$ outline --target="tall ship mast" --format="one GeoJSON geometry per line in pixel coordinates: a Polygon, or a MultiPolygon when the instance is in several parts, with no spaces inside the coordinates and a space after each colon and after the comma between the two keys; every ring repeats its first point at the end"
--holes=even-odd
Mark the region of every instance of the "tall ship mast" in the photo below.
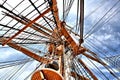
{"type": "Polygon", "coordinates": [[[120,27],[119,23],[120,15],[120,0],[1,0],[0,3],[0,80],[120,80],[120,27]]]}

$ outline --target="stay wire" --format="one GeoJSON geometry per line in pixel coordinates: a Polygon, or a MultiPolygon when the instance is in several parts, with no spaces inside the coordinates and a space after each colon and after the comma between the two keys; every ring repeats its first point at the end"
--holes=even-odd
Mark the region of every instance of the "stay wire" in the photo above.
{"type": "Polygon", "coordinates": [[[101,22],[106,15],[118,4],[119,4],[120,1],[117,1],[105,14],[100,18],[98,22],[94,24],[91,28],[86,34],[87,35],[84,35],[85,40],[90,34],[89,33],[93,31],[96,26],[97,26],[99,22],[101,22]]]}
{"type": "MultiPolygon", "coordinates": [[[[12,12],[15,8],[21,4],[20,2],[18,5],[11,10],[10,10],[5,7],[1,5],[1,7],[10,13],[16,16],[19,16],[13,12],[12,12]]],[[[23,12],[32,5],[29,5],[29,6],[24,9],[24,10],[19,13],[19,15],[23,12]]],[[[16,23],[11,27],[15,27],[19,22],[16,22],[18,23],[16,23]]],[[[6,33],[11,30],[10,28],[8,31],[1,36],[5,36],[3,35],[8,34],[6,33]]],[[[24,1],[25,0],[23,0],[23,1],[24,1]]],[[[9,5],[10,5],[10,4],[9,3],[9,5]]],[[[6,18],[6,15],[5,16],[6,18]]],[[[3,19],[4,19],[4,18],[3,17],[3,19]]],[[[1,20],[2,20],[2,19],[1,18],[1,20]]],[[[21,20],[22,20],[22,19],[21,18],[21,20]]],[[[8,24],[7,23],[7,25],[8,25],[8,24]]]]}
{"type": "Polygon", "coordinates": [[[32,58],[27,58],[25,59],[21,59],[17,60],[19,59],[15,60],[12,60],[0,62],[0,65],[6,63],[15,62],[19,61],[30,60],[32,58]]]}
{"type": "Polygon", "coordinates": [[[85,16],[85,20],[91,15],[101,8],[107,1],[108,0],[103,0],[99,3],[101,3],[99,6],[92,11],[87,15],[85,16]]]}
{"type": "MultiPolygon", "coordinates": [[[[106,24],[113,18],[115,18],[113,17],[117,15],[119,11],[116,10],[119,10],[119,6],[114,12],[109,15],[111,16],[107,18],[102,24],[101,28],[106,24]]],[[[90,35],[85,38],[86,39],[94,33],[95,32],[92,32],[89,34],[90,35]]],[[[100,30],[99,28],[98,32],[100,30]]]]}
{"type": "MultiPolygon", "coordinates": [[[[110,79],[96,66],[98,65],[96,65],[88,58],[87,58],[96,68],[99,72],[100,73],[108,80],[110,79]]],[[[101,78],[103,78],[102,76],[101,78]]],[[[100,76],[100,75],[99,74],[99,76],[100,76]]]]}
{"type": "Polygon", "coordinates": [[[3,5],[5,4],[7,0],[4,1],[5,0],[1,0],[3,1],[2,6],[3,5]]]}
{"type": "Polygon", "coordinates": [[[12,72],[7,73],[7,76],[6,74],[4,78],[6,78],[3,80],[7,80],[10,76],[11,78],[11,75],[18,71],[20,68],[21,70],[21,67],[25,64],[21,64],[23,65],[17,66],[12,70],[12,72]]]}
{"type": "MultiPolygon", "coordinates": [[[[5,4],[6,4],[13,9],[15,7],[12,7],[8,2],[7,4],[7,0],[6,0],[5,4]]],[[[18,12],[15,8],[13,11],[15,11],[19,13],[19,10],[18,12]]],[[[3,1],[4,1],[5,0],[3,0],[3,1]]]]}
{"type": "MultiPolygon", "coordinates": [[[[21,40],[17,43],[28,43],[29,41],[25,41],[29,38],[31,38],[29,37],[33,35],[30,34],[28,35],[26,36],[28,37],[23,38],[21,42],[21,40]]],[[[33,40],[30,41],[31,42],[32,41],[33,43],[33,40]]],[[[35,30],[34,33],[36,32],[35,30]]]]}
{"type": "Polygon", "coordinates": [[[34,33],[35,33],[35,32],[34,31],[34,33]]]}
{"type": "Polygon", "coordinates": [[[105,66],[103,65],[112,75],[118,79],[119,79],[114,73],[116,72],[112,69],[111,68],[109,65],[105,66]]]}
{"type": "MultiPolygon", "coordinates": [[[[81,71],[78,69],[78,66],[74,60],[73,67],[75,70],[75,72],[80,75],[81,74],[82,75],[81,71]]],[[[79,77],[77,74],[78,79],[79,77]]]]}
{"type": "MultiPolygon", "coordinates": [[[[29,23],[30,22],[25,19],[23,19],[25,22],[29,23]]],[[[44,31],[45,32],[50,35],[50,34],[43,30],[44,29],[39,28],[39,29],[44,31]]],[[[37,26],[40,27],[36,24],[31,25],[37,27],[37,26]]],[[[35,16],[35,15],[30,18],[30,19],[35,16]]],[[[36,29],[34,33],[37,32],[36,29]]],[[[22,19],[21,17],[20,18],[22,19]]],[[[52,37],[52,36],[51,35],[51,37],[52,37]]]]}
{"type": "MultiPolygon", "coordinates": [[[[14,7],[11,11],[12,11],[20,5],[24,0],[21,1],[21,2],[14,7]]],[[[4,17],[0,19],[1,22],[6,16],[4,16],[4,17]]],[[[4,6],[2,5],[0,4],[0,6],[4,6]]],[[[6,0],[6,1],[7,1],[8,0],[6,0]]],[[[10,6],[10,5],[9,4],[9,6],[10,6]]]]}
{"type": "Polygon", "coordinates": [[[15,71],[21,67],[21,65],[17,66],[14,66],[11,71],[5,74],[3,74],[5,75],[1,78],[5,80],[13,73],[15,72],[13,71],[15,71]]]}
{"type": "MultiPolygon", "coordinates": [[[[29,5],[29,6],[24,9],[24,10],[19,13],[19,15],[16,14],[8,9],[4,7],[3,8],[15,16],[17,16],[17,17],[26,10],[28,10],[26,9],[32,5],[29,5]]],[[[25,17],[32,13],[34,10],[35,12],[35,9],[33,10],[26,15],[25,16],[25,17]]],[[[17,22],[17,23],[12,26],[14,27],[15,26],[20,22],[17,22]]],[[[43,3],[39,6],[37,7],[39,7],[45,3],[43,3]]],[[[36,3],[38,1],[33,2],[36,3]]],[[[21,19],[22,21],[22,18],[21,19]]]]}
{"type": "Polygon", "coordinates": [[[96,49],[97,48],[99,51],[101,52],[102,55],[104,51],[104,53],[107,53],[103,55],[106,55],[109,54],[111,56],[113,55],[102,49],[102,48],[96,45],[95,45],[95,43],[93,43],[91,40],[87,40],[86,42],[87,42],[88,44],[91,43],[91,46],[94,47],[96,49]],[[101,51],[99,49],[101,49],[101,51]],[[98,48],[100,48],[98,49],[98,48]],[[96,47],[95,47],[96,46],[96,47]]]}
{"type": "MultiPolygon", "coordinates": [[[[91,47],[95,49],[97,52],[98,53],[98,52],[104,56],[105,57],[99,56],[100,57],[106,61],[105,58],[107,58],[108,60],[108,58],[107,54],[102,52],[102,51],[99,50],[101,49],[98,49],[92,45],[87,42],[89,44],[85,45],[89,48],[91,47]]],[[[109,61],[115,62],[114,61],[114,59],[110,58],[109,57],[109,61]]],[[[97,55],[98,55],[99,54],[97,54],[97,55]]],[[[112,55],[111,54],[111,56],[112,56],[112,55]]]]}
{"type": "Polygon", "coordinates": [[[65,0],[63,0],[63,21],[65,21],[65,0]]]}
{"type": "MultiPolygon", "coordinates": [[[[31,0],[29,0],[29,1],[38,13],[41,15],[41,13],[31,0]]],[[[50,27],[53,31],[54,31],[54,30],[50,24],[48,22],[44,16],[42,17],[45,21],[50,27]]]]}
{"type": "Polygon", "coordinates": [[[20,68],[18,70],[14,70],[14,73],[10,74],[9,78],[8,76],[7,78],[10,80],[11,78],[15,76],[15,74],[26,64],[22,64],[20,68]]]}
{"type": "Polygon", "coordinates": [[[23,80],[26,80],[38,69],[42,64],[43,63],[39,63],[39,64],[28,76],[23,80]]]}
{"type": "MultiPolygon", "coordinates": [[[[88,75],[85,76],[86,71],[85,73],[83,69],[79,64],[78,61],[75,59],[77,67],[83,77],[86,77],[88,75]]],[[[84,80],[84,78],[82,79],[84,80]]],[[[88,77],[89,79],[89,76],[88,77]]]]}
{"type": "MultiPolygon", "coordinates": [[[[2,5],[0,5],[0,7],[6,10],[11,12],[16,8],[23,2],[25,1],[23,0],[21,2],[14,7],[11,11],[6,8],[2,5]]],[[[3,37],[4,35],[5,34],[9,31],[11,30],[10,28],[7,32],[2,35],[3,37]]],[[[1,21],[3,18],[0,20],[1,21]]]]}
{"type": "MultiPolygon", "coordinates": [[[[11,64],[7,64],[7,65],[0,65],[0,69],[3,69],[3,68],[8,68],[8,67],[16,66],[16,65],[20,65],[31,61],[18,62],[18,63],[15,63],[13,64],[12,62],[11,64]]],[[[32,61],[32,60],[31,60],[32,61]]]]}
{"type": "Polygon", "coordinates": [[[91,78],[91,76],[90,75],[81,63],[79,61],[78,65],[79,64],[81,69],[84,71],[85,77],[89,78],[90,80],[91,78]]]}
{"type": "Polygon", "coordinates": [[[65,20],[67,15],[67,14],[69,10],[70,6],[69,3],[70,5],[70,0],[65,0],[66,2],[65,6],[66,5],[65,9],[66,7],[65,12],[65,20]]]}
{"type": "Polygon", "coordinates": [[[44,52],[39,49],[35,48],[35,46],[31,47],[25,45],[21,45],[23,46],[36,53],[38,53],[42,54],[40,53],[45,54],[45,52],[44,52]]]}
{"type": "Polygon", "coordinates": [[[73,4],[74,0],[70,0],[70,2],[68,6],[68,9],[67,7],[65,11],[66,13],[65,18],[65,22],[67,18],[71,8],[73,4]]]}
{"type": "Polygon", "coordinates": [[[9,80],[13,78],[14,78],[18,71],[19,72],[21,69],[22,68],[24,67],[26,63],[24,64],[22,64],[20,68],[16,70],[13,71],[15,72],[11,74],[10,77],[7,77],[9,80]]]}
{"type": "MultiPolygon", "coordinates": [[[[25,10],[29,8],[31,5],[27,6],[24,10],[23,9],[20,13],[18,11],[14,9],[14,10],[18,12],[19,14],[18,15],[22,14],[25,10]]],[[[7,26],[12,20],[15,20],[13,19],[8,23],[7,22],[7,26]]],[[[10,7],[11,5],[7,3],[10,7]]],[[[38,1],[33,2],[36,3],[38,1]]]]}
{"type": "Polygon", "coordinates": [[[71,7],[69,6],[70,2],[70,0],[64,0],[64,5],[63,3],[64,7],[64,11],[63,14],[64,12],[64,17],[63,21],[67,20],[66,19],[67,12],[70,10],[67,8],[71,7]]]}
{"type": "Polygon", "coordinates": [[[17,73],[15,77],[14,80],[18,80],[19,76],[23,74],[28,67],[29,66],[31,66],[33,62],[33,60],[31,64],[31,62],[25,64],[27,65],[23,66],[24,67],[20,69],[22,70],[18,72],[17,73]]]}
{"type": "Polygon", "coordinates": [[[79,19],[79,10],[80,4],[80,0],[76,0],[78,1],[77,4],[77,12],[76,23],[75,27],[76,25],[76,30],[75,31],[77,35],[79,32],[79,26],[81,25],[78,25],[79,21],[78,23],[79,19]]]}
{"type": "MultiPolygon", "coordinates": [[[[5,77],[8,73],[12,72],[14,68],[14,69],[19,66],[14,66],[11,69],[9,69],[8,70],[6,69],[6,71],[4,73],[0,74],[0,79],[4,79],[5,77]]],[[[20,66],[20,65],[19,65],[20,66]]]]}

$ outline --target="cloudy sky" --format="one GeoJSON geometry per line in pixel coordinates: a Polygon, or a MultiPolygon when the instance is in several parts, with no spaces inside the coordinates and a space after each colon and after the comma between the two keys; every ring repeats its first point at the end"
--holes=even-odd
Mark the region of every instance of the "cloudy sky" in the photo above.
{"type": "MultiPolygon", "coordinates": [[[[84,20],[85,18],[84,25],[84,40],[85,38],[84,46],[85,46],[95,52],[102,58],[109,57],[117,55],[117,56],[120,55],[120,0],[85,0],[85,13],[84,20]],[[98,49],[100,50],[100,52],[97,50],[98,49]],[[97,49],[95,49],[96,47],[97,49]]],[[[4,47],[0,46],[0,62],[4,62],[5,61],[28,58],[28,57],[20,52],[6,46],[4,47]]],[[[75,30],[76,20],[77,10],[76,12],[77,4],[77,0],[75,0],[73,3],[73,5],[69,13],[69,14],[66,19],[66,23],[72,27],[74,32],[76,32],[75,30]]],[[[32,66],[27,69],[20,77],[17,78],[17,80],[21,80],[21,76],[22,78],[24,75],[24,74],[28,74],[30,72],[29,69],[32,69],[36,67],[36,65],[33,66],[32,64],[37,64],[37,62],[30,64],[31,63],[25,64],[28,65],[32,65],[32,66]]],[[[62,0],[59,1],[61,2],[58,2],[59,14],[61,20],[62,18],[62,0]]],[[[99,65],[99,68],[106,74],[108,74],[108,71],[102,66],[97,63],[94,64],[99,65]]],[[[112,76],[108,75],[106,76],[111,78],[108,80],[117,80],[112,76]]],[[[0,70],[0,74],[1,74],[8,69],[6,68],[7,69],[2,69],[0,70]]],[[[89,66],[92,64],[88,64],[89,67],[90,67],[93,71],[95,67],[89,66]]],[[[0,0],[0,4],[3,3],[4,0],[0,0]]],[[[99,78],[99,80],[103,80],[102,78],[98,76],[99,78]]],[[[15,3],[9,3],[12,5],[17,4],[15,3]]],[[[15,67],[16,68],[18,68],[22,66],[23,65],[15,67]]],[[[85,61],[90,63],[88,59],[88,62],[87,60],[85,61]]],[[[98,74],[96,70],[96,73],[95,71],[93,72],[98,74]]],[[[0,17],[1,15],[3,13],[0,13],[0,17]]],[[[1,9],[0,9],[1,12],[3,10],[1,9]]],[[[13,1],[16,2],[16,0],[13,1]]],[[[120,60],[119,57],[118,60],[120,60]]],[[[118,73],[118,71],[115,72],[118,73]]],[[[116,63],[119,64],[120,64],[120,63],[116,63]]],[[[2,78],[4,79],[3,76],[2,78]]],[[[1,32],[0,34],[2,34],[1,32]]]]}

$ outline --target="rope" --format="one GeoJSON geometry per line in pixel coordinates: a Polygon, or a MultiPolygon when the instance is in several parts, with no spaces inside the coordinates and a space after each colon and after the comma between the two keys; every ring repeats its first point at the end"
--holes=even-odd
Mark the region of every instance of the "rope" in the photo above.
{"type": "Polygon", "coordinates": [[[93,25],[89,31],[88,31],[84,37],[85,39],[91,35],[90,32],[92,33],[94,30],[96,26],[97,28],[98,23],[100,23],[106,15],[108,15],[109,12],[118,4],[119,4],[120,1],[117,1],[105,14],[101,17],[97,23],[93,25]]]}

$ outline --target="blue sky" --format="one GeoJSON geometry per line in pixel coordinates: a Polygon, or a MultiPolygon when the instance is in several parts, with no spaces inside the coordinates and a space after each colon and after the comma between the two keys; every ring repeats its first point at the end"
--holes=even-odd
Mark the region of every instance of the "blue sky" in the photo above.
{"type": "MultiPolygon", "coordinates": [[[[85,0],[85,17],[84,30],[84,34],[86,34],[91,28],[93,26],[101,19],[104,14],[106,14],[106,15],[97,25],[93,31],[90,37],[86,38],[85,41],[84,45],[88,47],[90,46],[87,46],[87,42],[91,44],[91,43],[95,45],[101,52],[105,52],[103,53],[101,53],[97,51],[97,50],[92,47],[90,47],[90,49],[97,53],[102,57],[100,58],[104,58],[105,56],[103,55],[104,53],[108,55],[107,56],[119,55],[120,53],[120,7],[120,0],[117,4],[107,15],[106,12],[119,0],[85,0]],[[88,15],[97,8],[95,7],[98,6],[102,6],[93,13],[89,16],[88,15]],[[110,17],[110,19],[106,24],[106,19],[109,19],[110,17]],[[113,17],[111,19],[111,16],[113,13],[113,17]]],[[[27,57],[27,56],[18,51],[15,50],[11,48],[1,48],[3,46],[0,46],[0,59],[1,62],[4,61],[20,59],[23,59],[27,57]]],[[[75,8],[77,3],[75,0],[74,5],[71,10],[69,16],[68,14],[67,20],[66,20],[69,25],[73,27],[75,26],[76,12],[75,8]]],[[[37,62],[36,62],[32,64],[31,65],[17,80],[21,80],[21,76],[22,78],[24,75],[29,73],[31,71],[28,69],[32,69],[36,66],[37,62]]],[[[103,66],[102,66],[97,63],[96,62],[96,66],[98,64],[100,69],[110,77],[110,80],[117,80],[114,77],[110,76],[103,66]]],[[[62,7],[61,9],[62,3],[63,2],[59,2],[58,5],[59,9],[60,8],[59,12],[61,12],[61,13],[59,14],[61,18],[62,16],[62,7]]],[[[5,70],[0,70],[0,74],[4,73],[2,72],[8,69],[3,69],[5,70]]],[[[88,64],[89,67],[94,70],[95,69],[88,64]]],[[[101,80],[103,79],[99,77],[99,80],[101,80]]],[[[39,48],[42,50],[44,50],[40,48],[42,47],[39,48]]],[[[4,46],[7,47],[9,46],[4,46]]],[[[1,1],[0,3],[2,3],[1,1]]],[[[13,2],[12,4],[14,4],[13,2]]],[[[119,58],[118,60],[120,60],[119,58]]],[[[94,72],[95,74],[95,71],[94,72]]]]}

